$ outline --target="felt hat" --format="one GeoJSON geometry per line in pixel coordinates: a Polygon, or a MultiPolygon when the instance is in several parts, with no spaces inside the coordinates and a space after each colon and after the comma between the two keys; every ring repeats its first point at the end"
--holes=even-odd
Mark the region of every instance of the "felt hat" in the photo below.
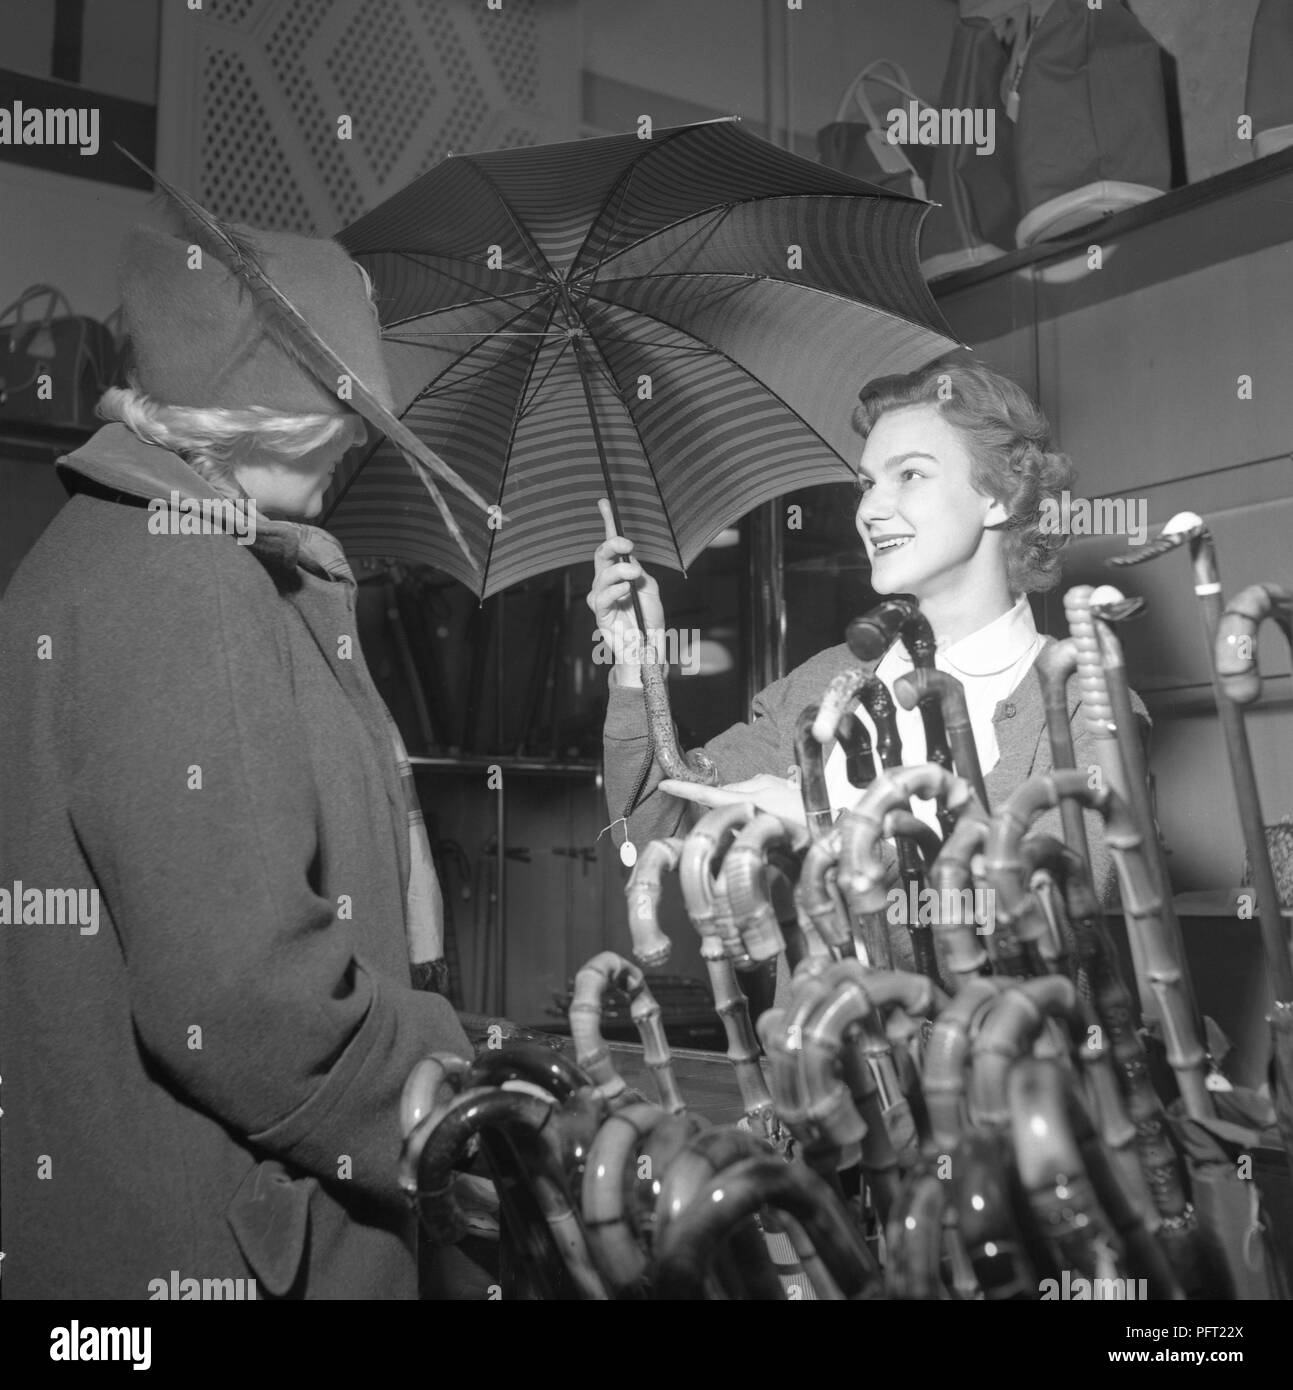
{"type": "MultiPolygon", "coordinates": [[[[190,239],[140,224],[124,238],[121,272],[123,324],[132,347],[135,384],[158,404],[239,409],[261,406],[288,414],[343,413],[350,403],[296,355],[259,310],[253,296],[217,256],[199,249],[190,239]]],[[[231,229],[254,250],[260,266],[343,363],[389,411],[393,400],[382,355],[380,328],[359,269],[340,245],[329,239],[238,227],[231,229]]]]}
{"type": "Polygon", "coordinates": [[[492,520],[496,509],[396,415],[381,352],[380,332],[359,270],[340,246],[330,241],[225,224],[118,144],[117,149],[157,184],[188,234],[180,238],[140,226],[125,243],[122,276],[124,325],[134,344],[134,382],[162,404],[239,407],[261,405],[286,412],[343,412],[349,405],[397,447],[431,497],[448,531],[478,577],[481,567],[436,483],[446,482],[492,520]]]}

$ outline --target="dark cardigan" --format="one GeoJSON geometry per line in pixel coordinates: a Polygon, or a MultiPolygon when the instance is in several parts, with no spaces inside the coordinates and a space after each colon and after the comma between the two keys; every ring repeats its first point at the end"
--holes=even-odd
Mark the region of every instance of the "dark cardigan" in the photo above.
{"type": "MultiPolygon", "coordinates": [[[[736,724],[703,746],[718,770],[720,784],[743,781],[761,773],[785,777],[796,763],[794,736],[796,720],[805,707],[818,701],[831,679],[857,662],[843,644],[819,653],[754,697],[751,722],[736,724]]],[[[998,808],[1025,779],[1051,770],[1052,762],[1040,682],[1031,669],[1008,698],[997,703],[993,717],[1000,759],[984,779],[992,808],[998,808]]],[[[604,729],[606,795],[611,815],[620,817],[644,761],[649,742],[642,690],[611,686],[604,729]]],[[[692,803],[653,790],[663,775],[653,760],[644,796],[629,823],[629,836],[639,848],[654,839],[685,832],[684,822],[692,803]]],[[[1117,900],[1116,877],[1098,813],[1085,813],[1095,887],[1106,907],[1117,900]]],[[[1070,683],[1070,721],[1078,769],[1096,764],[1094,741],[1086,729],[1075,680],[1070,683]]],[[[1058,810],[1047,812],[1032,823],[1035,830],[1062,837],[1058,810]]],[[[1133,695],[1133,705],[1142,723],[1142,739],[1148,735],[1149,716],[1138,696],[1133,695]]],[[[909,963],[910,957],[904,934],[894,945],[909,963]]],[[[624,838],[623,826],[615,827],[616,843],[624,838]]],[[[822,751],[828,758],[834,744],[822,751]]]]}

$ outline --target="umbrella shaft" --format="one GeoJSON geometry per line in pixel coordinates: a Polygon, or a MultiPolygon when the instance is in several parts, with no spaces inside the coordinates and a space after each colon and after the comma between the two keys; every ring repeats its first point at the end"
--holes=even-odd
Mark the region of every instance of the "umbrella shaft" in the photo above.
{"type": "MultiPolygon", "coordinates": [[[[610,474],[607,455],[592,391],[588,364],[585,356],[586,348],[580,337],[572,337],[570,341],[575,360],[578,368],[589,420],[601,470],[606,497],[610,506],[616,534],[623,536],[624,530],[610,474]]],[[[649,636],[643,615],[637,589],[632,587],[630,594],[635,619],[644,639],[649,636]]],[[[564,287],[561,293],[569,313],[570,308],[564,287]]]]}

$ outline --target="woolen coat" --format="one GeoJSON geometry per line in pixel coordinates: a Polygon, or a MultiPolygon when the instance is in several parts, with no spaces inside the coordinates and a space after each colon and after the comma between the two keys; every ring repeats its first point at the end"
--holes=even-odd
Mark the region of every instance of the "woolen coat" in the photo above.
{"type": "Polygon", "coordinates": [[[152,1280],[255,1278],[260,1295],[372,1298],[416,1296],[412,1222],[397,1187],[399,1093],[412,1066],[431,1049],[471,1053],[456,1014],[444,998],[412,989],[403,917],[409,862],[407,814],[386,717],[358,646],[353,583],[329,578],[305,562],[300,527],[264,520],[251,547],[228,535],[150,534],[147,499],[216,494],[177,457],[112,424],[60,464],[73,495],[23,562],[0,608],[0,887],[97,890],[99,930],[32,922],[1,925],[4,1291],[9,1298],[147,1298],[152,1280]]]}

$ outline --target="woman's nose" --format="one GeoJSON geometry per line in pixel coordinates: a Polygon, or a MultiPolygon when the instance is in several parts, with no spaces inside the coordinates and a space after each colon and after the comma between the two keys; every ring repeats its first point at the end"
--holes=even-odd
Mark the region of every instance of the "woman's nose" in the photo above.
{"type": "Polygon", "coordinates": [[[857,507],[856,518],[858,526],[871,525],[891,514],[892,510],[891,500],[874,485],[861,498],[857,507]]]}

